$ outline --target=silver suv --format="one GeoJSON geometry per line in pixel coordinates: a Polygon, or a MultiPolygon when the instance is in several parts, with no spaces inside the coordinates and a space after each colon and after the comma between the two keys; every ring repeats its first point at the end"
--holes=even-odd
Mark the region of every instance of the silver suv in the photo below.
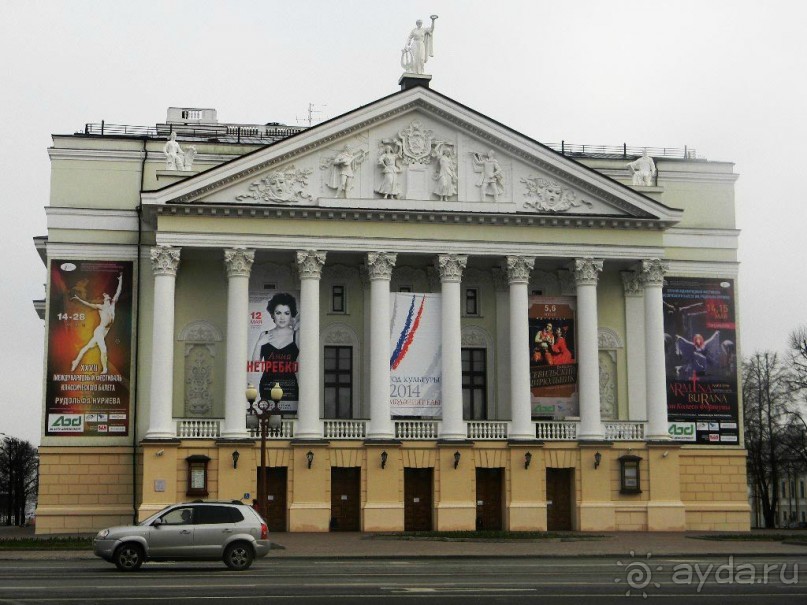
{"type": "Polygon", "coordinates": [[[112,527],[99,532],[94,540],[94,553],[105,560],[114,563],[120,571],[133,571],[138,569],[144,561],[175,560],[222,560],[230,569],[243,570],[249,568],[255,558],[267,556],[270,549],[267,524],[253,508],[238,501],[228,502],[199,502],[170,505],[136,525],[112,527]]]}

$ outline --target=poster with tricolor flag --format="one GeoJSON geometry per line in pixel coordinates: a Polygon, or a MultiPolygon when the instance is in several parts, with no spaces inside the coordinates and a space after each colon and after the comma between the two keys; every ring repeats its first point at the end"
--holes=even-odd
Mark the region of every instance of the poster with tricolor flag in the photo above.
{"type": "Polygon", "coordinates": [[[441,301],[440,294],[428,293],[391,293],[390,399],[391,415],[398,416],[441,416],[441,301]]]}

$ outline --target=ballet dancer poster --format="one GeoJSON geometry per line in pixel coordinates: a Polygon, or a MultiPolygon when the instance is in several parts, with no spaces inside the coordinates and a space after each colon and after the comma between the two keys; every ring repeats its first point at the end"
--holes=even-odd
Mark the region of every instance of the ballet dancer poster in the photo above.
{"type": "Polygon", "coordinates": [[[46,395],[46,435],[64,437],[81,436],[125,437],[129,435],[130,382],[132,359],[132,303],[133,263],[129,261],[52,260],[50,274],[46,395]]]}

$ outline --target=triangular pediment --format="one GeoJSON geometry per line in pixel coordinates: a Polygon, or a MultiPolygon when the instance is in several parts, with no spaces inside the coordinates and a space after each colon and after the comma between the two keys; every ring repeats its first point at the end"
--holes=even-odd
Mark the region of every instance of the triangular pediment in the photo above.
{"type": "Polygon", "coordinates": [[[196,204],[223,206],[293,206],[335,209],[389,210],[543,216],[567,216],[638,220],[669,226],[679,221],[681,212],[649,198],[597,172],[430,89],[418,86],[389,96],[161,190],[143,193],[143,205],[196,204]]]}

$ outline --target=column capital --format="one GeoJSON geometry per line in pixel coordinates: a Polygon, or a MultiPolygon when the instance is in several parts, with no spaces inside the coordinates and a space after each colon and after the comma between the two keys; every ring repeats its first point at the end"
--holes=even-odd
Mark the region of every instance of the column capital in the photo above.
{"type": "Polygon", "coordinates": [[[531,272],[534,266],[535,256],[506,256],[508,284],[519,283],[528,283],[531,272]]]}
{"type": "Polygon", "coordinates": [[[367,252],[366,263],[368,274],[370,280],[390,280],[392,276],[392,272],[397,259],[397,253],[379,252],[367,252]]]}
{"type": "Polygon", "coordinates": [[[178,266],[180,259],[180,248],[175,248],[171,246],[160,245],[151,248],[150,252],[150,256],[152,263],[152,270],[155,275],[161,275],[176,276],[178,266]]]}
{"type": "Polygon", "coordinates": [[[301,279],[320,279],[322,268],[325,262],[326,253],[313,250],[307,250],[303,251],[297,251],[296,258],[298,272],[301,279]]]}
{"type": "Polygon", "coordinates": [[[254,259],[255,252],[254,249],[238,248],[224,249],[224,260],[228,277],[249,277],[254,259]]]}
{"type": "Polygon", "coordinates": [[[623,271],[619,274],[621,275],[625,297],[639,297],[643,295],[643,283],[641,273],[638,271],[623,271]]]}
{"type": "Polygon", "coordinates": [[[664,276],[669,270],[669,263],[660,259],[656,259],[641,260],[641,269],[642,279],[645,286],[654,286],[659,287],[663,286],[664,276]]]}
{"type": "Polygon", "coordinates": [[[439,255],[436,264],[440,277],[441,282],[460,282],[463,270],[467,264],[467,255],[446,254],[444,255],[439,255]]]}
{"type": "Polygon", "coordinates": [[[603,260],[588,257],[586,258],[576,258],[569,268],[574,277],[577,286],[584,285],[596,285],[598,281],[598,274],[603,270],[603,260]]]}

